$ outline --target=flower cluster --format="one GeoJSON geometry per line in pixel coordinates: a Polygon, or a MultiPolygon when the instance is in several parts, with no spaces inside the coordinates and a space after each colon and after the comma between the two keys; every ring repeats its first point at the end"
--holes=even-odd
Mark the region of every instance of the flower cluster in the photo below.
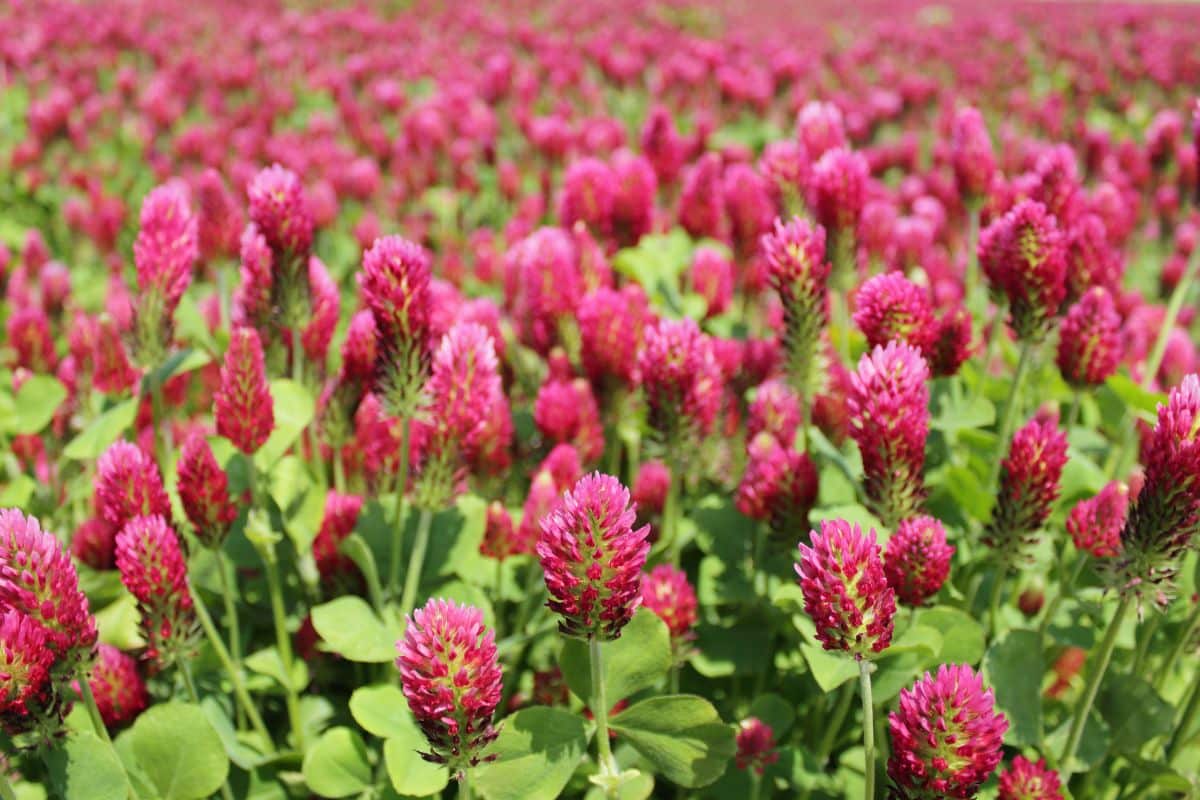
{"type": "Polygon", "coordinates": [[[911,606],[921,606],[941,589],[948,576],[955,548],[947,542],[945,528],[939,520],[924,514],[901,521],[894,534],[887,542],[884,559],[884,570],[888,582],[895,592],[899,601],[911,606]]]}
{"type": "Polygon", "coordinates": [[[195,618],[186,565],[177,535],[163,518],[157,515],[136,517],[125,524],[116,536],[116,562],[123,584],[137,602],[141,618],[141,630],[147,644],[147,657],[162,664],[171,664],[182,658],[189,658],[196,631],[195,618]]]}
{"type": "Polygon", "coordinates": [[[1007,456],[1001,463],[1000,487],[992,517],[986,528],[983,541],[997,550],[1002,561],[1009,564],[1021,556],[1024,549],[1036,543],[1036,535],[1049,516],[1059,495],[1062,471],[1067,459],[1067,437],[1058,427],[1057,415],[1035,417],[1014,434],[1007,456]]]}

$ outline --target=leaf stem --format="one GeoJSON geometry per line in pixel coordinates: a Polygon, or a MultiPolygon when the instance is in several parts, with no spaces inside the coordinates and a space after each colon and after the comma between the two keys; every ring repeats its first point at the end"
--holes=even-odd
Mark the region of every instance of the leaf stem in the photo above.
{"type": "MultiPolygon", "coordinates": [[[[230,657],[235,667],[240,670],[241,660],[240,628],[235,597],[227,572],[230,565],[223,552],[218,548],[214,553],[216,560],[223,600],[225,615],[225,619],[229,640],[230,657]]],[[[239,729],[244,725],[244,713],[238,705],[236,714],[239,729]]]]}
{"type": "Polygon", "coordinates": [[[989,479],[985,486],[989,489],[994,489],[1000,473],[1001,463],[1006,453],[1016,420],[1021,391],[1032,360],[1033,342],[1025,341],[1021,346],[1018,362],[1009,390],[1000,427],[997,431],[997,453],[993,460],[989,479]]]}
{"type": "Polygon", "coordinates": [[[0,769],[0,800],[17,800],[16,796],[8,777],[4,770],[0,769]]]}
{"type": "Polygon", "coordinates": [[[287,630],[278,565],[275,558],[264,558],[276,640],[276,645],[282,665],[285,681],[286,705],[295,748],[300,751],[304,751],[304,735],[298,693],[293,681],[293,655],[289,635],[287,630]]]}
{"type": "Polygon", "coordinates": [[[469,770],[464,768],[460,774],[458,781],[459,785],[458,800],[471,800],[472,794],[470,781],[469,770]]]}
{"type": "Polygon", "coordinates": [[[874,788],[875,780],[875,737],[871,679],[870,674],[871,664],[864,659],[859,662],[860,672],[860,685],[863,714],[863,729],[865,773],[864,796],[865,800],[874,800],[875,796],[874,788]]]}
{"type": "MultiPolygon", "coordinates": [[[[592,689],[591,707],[597,728],[596,733],[600,775],[610,779],[619,777],[620,771],[612,754],[608,728],[608,706],[604,677],[603,658],[600,641],[594,637],[590,637],[589,642],[590,673],[592,689]]],[[[607,783],[605,790],[608,797],[615,797],[615,780],[607,783]]]]}
{"type": "Polygon", "coordinates": [[[841,687],[841,695],[831,717],[826,722],[824,734],[816,752],[818,764],[823,770],[837,741],[837,737],[840,732],[849,713],[855,693],[850,685],[841,687]]]}
{"type": "Polygon", "coordinates": [[[80,692],[95,732],[100,739],[111,745],[112,741],[98,708],[87,675],[81,673],[78,679],[80,692]]]}
{"type": "Polygon", "coordinates": [[[1165,751],[1165,763],[1169,767],[1183,745],[1187,742],[1190,729],[1200,711],[1200,682],[1192,687],[1190,698],[1178,725],[1175,729],[1165,751]]]}
{"type": "Polygon", "coordinates": [[[677,540],[678,534],[678,513],[680,486],[680,473],[679,459],[671,459],[668,489],[663,508],[663,538],[669,559],[673,565],[678,566],[681,555],[681,549],[680,544],[677,540]]]}
{"type": "Polygon", "coordinates": [[[1072,761],[1080,743],[1087,718],[1092,708],[1103,677],[1114,651],[1118,634],[1124,619],[1132,604],[1132,597],[1122,597],[1111,621],[1088,679],[1082,700],[1076,710],[1069,733],[1067,743],[1059,760],[1063,776],[1068,777],[1072,772],[1072,761]]]}
{"type": "Polygon", "coordinates": [[[402,557],[406,518],[405,511],[407,486],[409,478],[410,465],[411,417],[407,416],[402,419],[399,469],[395,494],[395,500],[388,585],[388,594],[394,597],[399,583],[400,562],[402,557]]]}
{"type": "Polygon", "coordinates": [[[1038,638],[1039,644],[1043,641],[1050,625],[1062,601],[1073,593],[1076,584],[1087,562],[1087,554],[1080,553],[1072,569],[1069,579],[1051,601],[1044,614],[1038,629],[1038,638]]]}
{"type": "Polygon", "coordinates": [[[402,617],[412,612],[420,582],[430,533],[432,514],[428,509],[421,509],[416,536],[406,575],[400,607],[400,613],[402,617]]]}

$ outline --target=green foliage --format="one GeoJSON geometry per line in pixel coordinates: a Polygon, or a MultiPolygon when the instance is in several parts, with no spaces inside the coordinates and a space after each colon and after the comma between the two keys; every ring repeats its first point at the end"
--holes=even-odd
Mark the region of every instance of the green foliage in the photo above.
{"type": "Polygon", "coordinates": [[[500,735],[488,752],[496,759],[475,769],[475,785],[481,795],[490,800],[552,800],[560,795],[586,753],[588,736],[584,720],[576,714],[560,709],[545,707],[533,707],[511,714],[500,723],[500,735]]]}
{"type": "Polygon", "coordinates": [[[139,770],[163,800],[198,800],[214,794],[224,783],[229,771],[229,760],[221,739],[202,708],[195,704],[174,701],[155,705],[139,716],[129,734],[129,747],[139,770]]]}
{"type": "MultiPolygon", "coordinates": [[[[652,687],[665,677],[672,663],[668,631],[665,624],[648,609],[639,609],[618,639],[601,644],[607,698],[613,703],[632,696],[642,690],[652,687]]],[[[574,694],[586,703],[590,701],[593,692],[587,643],[579,640],[568,640],[563,647],[559,663],[568,685],[574,694]]]]}
{"type": "Polygon", "coordinates": [[[650,698],[633,705],[610,720],[611,728],[622,736],[665,778],[681,786],[692,788],[708,785],[720,777],[734,752],[734,733],[731,727],[722,722],[715,708],[703,698],[689,695],[669,695],[650,698]]]}

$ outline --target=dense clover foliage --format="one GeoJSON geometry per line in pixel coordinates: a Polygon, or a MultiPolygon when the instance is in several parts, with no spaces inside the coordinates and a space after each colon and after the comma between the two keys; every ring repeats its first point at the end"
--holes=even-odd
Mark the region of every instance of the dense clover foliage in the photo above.
{"type": "Polygon", "coordinates": [[[494,800],[569,798],[1127,800],[1200,797],[1200,361],[1196,279],[1200,258],[1200,7],[1152,4],[723,2],[684,0],[397,2],[7,0],[0,24],[0,800],[149,800],[449,797],[494,800]]]}

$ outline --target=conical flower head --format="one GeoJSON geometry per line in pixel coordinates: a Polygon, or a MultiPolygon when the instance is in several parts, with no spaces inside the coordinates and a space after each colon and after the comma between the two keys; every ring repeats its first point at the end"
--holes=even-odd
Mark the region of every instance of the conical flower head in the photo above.
{"type": "Polygon", "coordinates": [[[199,255],[198,224],[190,206],[187,190],[183,183],[171,182],[158,187],[150,192],[143,201],[140,217],[140,227],[133,247],[139,293],[144,303],[151,296],[156,304],[154,310],[161,314],[164,321],[169,322],[192,278],[192,268],[199,255]]]}
{"type": "Polygon", "coordinates": [[[583,475],[581,460],[577,450],[572,444],[558,444],[535,471],[524,506],[513,549],[514,554],[532,553],[541,532],[542,522],[558,503],[562,495],[572,487],[583,475]]]}
{"type": "Polygon", "coordinates": [[[349,556],[342,554],[339,549],[342,543],[355,529],[363,502],[361,496],[344,494],[331,490],[327,494],[323,515],[318,532],[313,541],[312,550],[317,569],[323,583],[328,586],[344,586],[348,584],[357,589],[362,582],[358,568],[349,556]]]}
{"type": "Polygon", "coordinates": [[[160,515],[136,517],[124,525],[116,537],[116,560],[122,583],[136,599],[141,616],[141,629],[147,644],[147,655],[163,664],[172,663],[178,658],[185,657],[194,637],[195,621],[188,580],[186,563],[176,534],[160,515]]]}
{"type": "Polygon", "coordinates": [[[240,281],[234,293],[231,315],[235,324],[251,326],[262,332],[268,331],[275,322],[275,309],[273,305],[273,298],[276,292],[273,265],[274,258],[266,239],[255,225],[249,224],[242,232],[239,245],[240,263],[239,271],[240,281]]]}
{"type": "Polygon", "coordinates": [[[614,154],[611,166],[616,185],[613,206],[612,218],[615,236],[622,245],[632,245],[653,227],[658,180],[654,167],[645,156],[623,149],[614,154]]]}
{"type": "Polygon", "coordinates": [[[942,665],[934,677],[927,673],[910,688],[900,691],[898,710],[888,715],[893,749],[887,768],[897,797],[907,800],[942,800],[946,798],[973,798],[980,786],[994,771],[1002,756],[1002,738],[1009,725],[1004,716],[995,712],[993,691],[984,689],[981,678],[967,665],[942,665]]]}
{"type": "Polygon", "coordinates": [[[1126,521],[1130,499],[1128,485],[1118,481],[1109,482],[1096,496],[1076,503],[1067,517],[1066,528],[1072,537],[1076,549],[1089,554],[1095,558],[1109,558],[1121,552],[1121,531],[1126,521]]]}
{"type": "Polygon", "coordinates": [[[858,525],[838,519],[822,521],[820,530],[811,531],[811,545],[800,542],[800,561],[795,567],[804,599],[804,608],[816,625],[816,635],[824,649],[846,651],[859,660],[887,649],[893,633],[895,609],[895,593],[886,580],[875,532],[864,534],[858,525]]]}
{"type": "Polygon", "coordinates": [[[649,409],[650,424],[671,447],[678,446],[685,431],[696,429],[707,433],[715,419],[721,399],[721,377],[710,342],[701,332],[693,320],[686,318],[682,320],[661,319],[656,326],[647,329],[644,344],[637,361],[643,389],[649,409]]]}
{"type": "Polygon", "coordinates": [[[274,413],[273,400],[267,380],[262,343],[255,329],[243,327],[233,330],[220,373],[220,385],[214,396],[214,412],[217,433],[227,438],[245,454],[252,455],[265,443],[274,428],[274,413]]]}
{"type": "Polygon", "coordinates": [[[853,236],[864,206],[869,169],[866,159],[860,153],[841,147],[837,147],[825,152],[812,167],[808,180],[809,203],[818,221],[834,238],[841,239],[853,236]]]}
{"type": "Polygon", "coordinates": [[[649,549],[647,525],[634,530],[635,513],[630,504],[629,492],[615,477],[593,473],[583,477],[542,521],[542,533],[535,547],[550,595],[548,607],[562,617],[558,627],[564,635],[580,638],[616,639],[642,601],[641,574],[649,549]]]}
{"type": "Polygon", "coordinates": [[[831,150],[846,147],[847,143],[844,119],[840,109],[831,102],[809,101],[798,111],[796,119],[796,135],[799,142],[803,147],[805,155],[810,161],[815,161],[831,150]]]}
{"type": "Polygon", "coordinates": [[[563,228],[572,228],[578,222],[583,223],[594,235],[605,236],[611,230],[617,191],[617,179],[612,170],[607,164],[597,158],[584,158],[574,162],[567,167],[563,177],[563,186],[559,208],[559,218],[563,228]]]}
{"type": "Polygon", "coordinates": [[[1035,763],[1028,760],[1023,756],[1018,755],[1014,759],[1010,767],[1000,773],[998,800],[1063,800],[1061,783],[1057,772],[1047,766],[1042,758],[1035,763]]]}
{"type": "Polygon", "coordinates": [[[641,347],[649,313],[645,293],[637,283],[630,283],[620,290],[600,288],[585,295],[579,303],[577,314],[581,338],[581,355],[584,368],[593,381],[598,381],[610,376],[630,386],[635,380],[636,359],[629,358],[629,353],[636,353],[641,347]]]}
{"type": "Polygon", "coordinates": [[[858,445],[862,455],[866,495],[880,519],[889,527],[914,513],[924,499],[923,465],[930,418],[929,410],[928,367],[919,352],[908,344],[894,341],[863,355],[851,380],[851,391],[847,401],[851,417],[850,434],[858,445]]]}
{"type": "Polygon", "coordinates": [[[1011,325],[1021,340],[1040,341],[1045,338],[1066,292],[1066,261],[1064,240],[1055,217],[1039,202],[1026,200],[1019,203],[1003,216],[992,223],[982,232],[978,247],[979,262],[991,286],[1008,300],[1011,325]]]}
{"type": "Polygon", "coordinates": [[[736,747],[735,764],[739,770],[752,769],[761,776],[766,767],[778,761],[779,757],[774,736],[774,732],[770,725],[755,717],[748,717],[739,723],[735,741],[736,747]]]}
{"type": "Polygon", "coordinates": [[[950,144],[952,165],[959,190],[969,202],[981,202],[987,194],[996,171],[996,161],[991,141],[981,114],[975,107],[965,107],[956,112],[953,122],[950,144]]]}
{"type": "Polygon", "coordinates": [[[900,601],[909,606],[921,606],[939,591],[947,578],[955,548],[947,542],[945,528],[939,520],[928,516],[920,515],[900,521],[895,533],[887,542],[884,560],[885,575],[900,601]]]}
{"type": "Polygon", "coordinates": [[[0,607],[0,729],[10,736],[17,736],[30,730],[54,702],[51,673],[55,660],[55,654],[50,642],[51,634],[33,618],[12,607],[0,607]]]}
{"type": "Polygon", "coordinates": [[[682,642],[691,638],[698,619],[698,603],[696,594],[685,573],[678,568],[668,564],[660,564],[642,578],[642,604],[665,622],[672,639],[676,642],[682,642]]]}
{"type": "Polygon", "coordinates": [[[718,154],[710,152],[705,154],[686,172],[680,194],[679,223],[692,237],[724,239],[726,226],[724,194],[721,179],[721,160],[718,154]]]}
{"type": "Polygon", "coordinates": [[[248,185],[249,213],[250,219],[265,238],[269,247],[276,253],[299,259],[305,264],[312,246],[314,227],[314,218],[299,177],[294,173],[278,165],[274,165],[259,172],[248,185]]]}
{"type": "Polygon", "coordinates": [[[502,672],[498,661],[493,631],[484,624],[482,611],[474,607],[434,598],[410,616],[404,636],[398,643],[396,664],[400,673],[402,689],[412,712],[430,745],[430,752],[420,753],[428,761],[447,764],[454,773],[487,760],[483,751],[499,735],[491,720],[502,694],[502,672]]]}
{"type": "Polygon", "coordinates": [[[748,448],[747,466],[737,490],[735,505],[740,512],[752,518],[769,522],[772,533],[784,540],[794,537],[796,529],[804,530],[808,524],[808,517],[816,501],[819,487],[817,471],[808,455],[784,445],[768,433],[762,432],[754,438],[748,448]]]}
{"type": "Polygon", "coordinates": [[[517,545],[516,532],[511,515],[506,507],[499,500],[494,500],[488,506],[485,519],[484,535],[480,547],[481,555],[498,560],[502,560],[516,554],[517,545]]]}
{"type": "Polygon", "coordinates": [[[16,509],[2,509],[0,513],[0,609],[10,609],[31,618],[44,632],[43,644],[52,652],[57,676],[70,674],[91,658],[97,638],[97,628],[86,597],[80,588],[75,567],[69,554],[54,535],[41,529],[37,519],[26,516],[16,509]]]}
{"type": "Polygon", "coordinates": [[[7,343],[13,354],[12,367],[24,368],[35,373],[53,373],[58,363],[58,357],[50,327],[50,322],[45,312],[37,306],[15,308],[10,314],[6,322],[7,343]]]}
{"type": "Polygon", "coordinates": [[[857,307],[854,314],[854,321],[865,336],[869,347],[881,346],[891,341],[905,342],[921,352],[927,361],[932,358],[938,330],[928,292],[910,281],[901,272],[891,272],[873,276],[860,287],[855,300],[857,307]]]}
{"type": "Polygon", "coordinates": [[[1103,287],[1094,287],[1085,293],[1079,301],[1069,309],[1060,326],[1056,363],[1064,379],[1077,388],[1099,385],[1115,372],[1122,355],[1120,330],[1121,322],[1111,295],[1103,287]]]}
{"type": "Polygon", "coordinates": [[[198,433],[193,433],[183,445],[178,466],[178,488],[181,504],[201,543],[212,549],[220,548],[237,516],[237,509],[230,499],[228,491],[228,477],[218,464],[205,437],[198,433]]]}
{"type": "Polygon", "coordinates": [[[792,384],[801,395],[802,402],[808,402],[810,387],[814,378],[819,337],[826,320],[826,299],[831,266],[826,257],[826,231],[820,226],[813,226],[798,216],[788,221],[776,220],[772,231],[761,238],[761,248],[771,286],[777,291],[783,306],[785,330],[784,339],[788,355],[788,371],[792,384]]]}
{"type": "Polygon", "coordinates": [[[970,313],[964,306],[958,306],[944,313],[938,323],[936,336],[932,349],[930,365],[935,377],[953,376],[970,356],[973,350],[972,339],[972,318],[970,313]]]}
{"type": "Polygon", "coordinates": [[[1200,376],[1189,375],[1169,393],[1167,405],[1159,405],[1157,423],[1143,448],[1144,482],[1121,533],[1122,553],[1111,561],[1112,575],[1122,590],[1140,598],[1147,594],[1161,605],[1170,599],[1182,556],[1200,529],[1200,376]]]}
{"type": "Polygon", "coordinates": [[[747,436],[752,442],[759,433],[767,432],[786,449],[791,447],[800,424],[801,416],[800,400],[784,381],[777,379],[770,379],[761,384],[757,389],[748,409],[747,436]]]}
{"type": "Polygon", "coordinates": [[[124,441],[118,441],[109,447],[98,461],[95,491],[96,505],[100,516],[117,529],[136,516],[156,514],[170,516],[170,504],[159,471],[152,458],[137,446],[124,441]]]}
{"type": "Polygon", "coordinates": [[[1065,433],[1059,429],[1057,414],[1046,416],[1038,415],[1014,434],[1007,457],[1002,461],[999,492],[992,518],[984,532],[984,542],[1000,551],[1001,558],[1010,561],[1021,556],[1023,549],[1036,543],[1036,534],[1049,516],[1059,495],[1062,470],[1067,460],[1067,441],[1065,433]]]}
{"type": "Polygon", "coordinates": [[[149,705],[149,695],[135,659],[111,645],[103,643],[98,647],[98,657],[89,677],[89,685],[106,728],[114,729],[129,724],[149,705]]]}
{"type": "Polygon", "coordinates": [[[382,396],[391,413],[403,416],[412,415],[427,370],[431,331],[431,269],[429,254],[417,244],[398,236],[387,236],[376,240],[373,246],[363,255],[363,267],[358,280],[365,304],[374,318],[377,333],[378,355],[377,377],[382,396]]]}

